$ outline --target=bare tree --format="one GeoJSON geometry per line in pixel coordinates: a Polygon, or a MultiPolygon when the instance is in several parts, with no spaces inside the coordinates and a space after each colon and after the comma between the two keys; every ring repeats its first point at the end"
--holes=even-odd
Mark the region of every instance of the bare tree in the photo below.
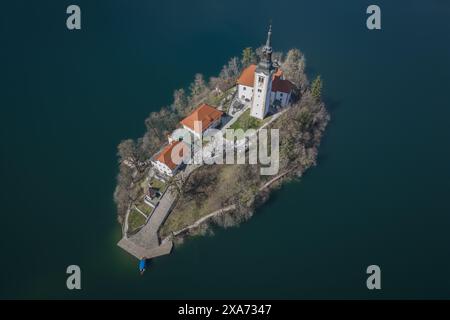
{"type": "Polygon", "coordinates": [[[303,91],[308,85],[308,81],[307,77],[305,73],[305,59],[303,54],[297,49],[292,49],[288,51],[286,58],[282,63],[282,67],[285,77],[296,85],[300,89],[303,91]]]}
{"type": "Polygon", "coordinates": [[[206,88],[206,84],[204,80],[203,75],[199,73],[198,72],[195,76],[194,81],[190,86],[191,96],[199,95],[203,93],[204,92],[206,88]]]}

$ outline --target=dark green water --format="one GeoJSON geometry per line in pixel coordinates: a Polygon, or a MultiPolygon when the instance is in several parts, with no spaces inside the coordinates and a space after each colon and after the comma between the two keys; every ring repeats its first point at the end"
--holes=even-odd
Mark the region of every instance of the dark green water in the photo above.
{"type": "Polygon", "coordinates": [[[367,31],[365,10],[372,1],[259,1],[251,4],[241,1],[50,1],[7,1],[0,7],[0,107],[1,187],[0,298],[450,298],[450,203],[450,121],[450,3],[443,1],[375,1],[382,9],[382,31],[367,31]],[[149,112],[169,103],[174,89],[188,85],[196,72],[214,76],[231,56],[238,55],[244,46],[258,46],[264,39],[268,19],[273,18],[273,41],[276,51],[297,47],[306,53],[310,75],[322,74],[332,120],[320,151],[319,163],[300,182],[284,186],[248,223],[232,230],[217,230],[216,236],[191,240],[169,256],[157,259],[143,278],[138,275],[136,261],[114,245],[120,237],[112,199],[117,171],[115,148],[120,139],[140,136],[144,131],[143,121],[149,112]],[[65,8],[74,2],[82,8],[82,31],[70,32],[65,28],[65,8]],[[66,266],[77,263],[82,269],[82,290],[76,293],[65,288],[66,266]],[[369,292],[365,286],[367,265],[379,264],[382,271],[382,292],[369,292]]]}

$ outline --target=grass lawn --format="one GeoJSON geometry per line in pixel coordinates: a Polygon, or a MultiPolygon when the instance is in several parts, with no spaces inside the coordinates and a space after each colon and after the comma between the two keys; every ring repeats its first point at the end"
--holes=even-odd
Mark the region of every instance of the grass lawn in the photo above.
{"type": "Polygon", "coordinates": [[[211,175],[215,175],[218,177],[217,181],[208,186],[209,191],[208,193],[208,197],[199,203],[194,200],[179,199],[177,204],[164,223],[159,232],[161,237],[163,238],[171,234],[172,232],[177,231],[192,224],[199,219],[221,208],[224,198],[230,197],[233,193],[236,178],[234,174],[235,172],[236,166],[223,165],[216,165],[212,166],[204,166],[198,169],[206,172],[211,175]]]}
{"type": "Polygon", "coordinates": [[[254,129],[256,130],[268,122],[272,119],[273,115],[267,116],[262,120],[252,117],[251,118],[250,111],[252,109],[248,109],[238,118],[236,122],[233,123],[230,127],[230,128],[235,130],[240,129],[244,130],[245,131],[248,129],[254,129]]]}
{"type": "Polygon", "coordinates": [[[146,218],[140,213],[135,209],[132,209],[129,215],[128,220],[129,230],[132,231],[133,231],[144,225],[146,221],[146,218]]]}
{"type": "Polygon", "coordinates": [[[251,117],[250,114],[250,109],[247,109],[230,127],[230,129],[234,129],[235,130],[239,129],[243,129],[244,131],[248,129],[256,129],[263,125],[264,121],[265,120],[261,120],[251,117]]]}
{"type": "Polygon", "coordinates": [[[135,206],[145,214],[147,215],[147,218],[152,212],[153,210],[154,209],[145,203],[143,202],[138,204],[135,206]]]}
{"type": "Polygon", "coordinates": [[[205,210],[205,206],[197,207],[195,203],[190,202],[176,208],[170,215],[161,228],[159,232],[162,238],[164,238],[172,233],[172,232],[177,231],[193,223],[202,217],[212,212],[206,209],[205,210]]]}
{"type": "Polygon", "coordinates": [[[223,94],[212,94],[207,98],[206,103],[208,104],[217,107],[219,106],[221,101],[225,98],[225,95],[223,94]]]}
{"type": "Polygon", "coordinates": [[[236,88],[237,87],[233,86],[230,88],[222,93],[216,93],[212,92],[207,99],[206,102],[207,103],[211,105],[216,107],[220,106],[221,102],[236,90],[236,88]]]}
{"type": "Polygon", "coordinates": [[[164,192],[167,186],[167,184],[158,179],[154,178],[150,181],[150,185],[154,188],[161,192],[161,193],[165,193],[164,192]]]}

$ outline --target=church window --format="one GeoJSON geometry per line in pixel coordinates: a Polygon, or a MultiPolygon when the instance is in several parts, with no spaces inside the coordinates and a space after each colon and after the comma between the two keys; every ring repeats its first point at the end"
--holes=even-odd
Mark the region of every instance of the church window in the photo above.
{"type": "Polygon", "coordinates": [[[258,84],[261,85],[262,85],[264,81],[264,77],[260,76],[259,76],[258,80],[258,84]]]}

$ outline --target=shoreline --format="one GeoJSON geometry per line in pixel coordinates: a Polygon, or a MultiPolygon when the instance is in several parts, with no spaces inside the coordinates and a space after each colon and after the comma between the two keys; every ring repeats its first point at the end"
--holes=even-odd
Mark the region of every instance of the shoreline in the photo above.
{"type": "MultiPolygon", "coordinates": [[[[249,103],[245,104],[237,92],[239,87],[237,80],[243,69],[238,69],[222,81],[235,84],[222,91],[214,84],[204,82],[201,75],[197,73],[194,83],[190,85],[191,94],[187,97],[183,89],[174,91],[174,104],[163,108],[158,112],[152,112],[146,120],[147,131],[144,136],[136,141],[128,139],[121,142],[118,147],[120,170],[114,198],[117,205],[119,220],[122,224],[123,239],[117,244],[138,258],[150,257],[144,255],[151,253],[152,257],[170,253],[174,241],[199,234],[198,229],[208,225],[212,219],[217,218],[215,224],[224,228],[238,225],[251,218],[255,209],[261,206],[270,196],[274,184],[301,177],[305,171],[316,164],[320,142],[329,120],[329,115],[321,98],[322,83],[319,75],[311,84],[304,71],[305,67],[304,56],[298,49],[291,49],[279,66],[295,89],[286,105],[272,105],[265,121],[249,118],[249,103]],[[165,181],[165,190],[157,201],[144,224],[136,228],[137,217],[133,216],[133,232],[129,235],[131,207],[141,208],[148,189],[158,185],[149,182],[154,175],[150,161],[167,143],[168,134],[177,128],[179,122],[192,112],[201,101],[210,103],[212,98],[216,103],[211,106],[231,116],[231,120],[222,125],[221,130],[232,125],[241,130],[252,129],[255,133],[264,128],[275,129],[279,133],[276,164],[277,172],[283,172],[273,177],[261,175],[260,170],[264,166],[251,164],[226,166],[218,163],[211,165],[198,165],[188,164],[173,176],[169,176],[165,181]],[[233,104],[238,101],[242,101],[239,109],[233,104]]],[[[238,148],[234,145],[234,151],[247,153],[252,143],[246,148],[238,148]]],[[[236,58],[231,58],[229,66],[236,62],[236,58]]]]}
{"type": "MultiPolygon", "coordinates": [[[[204,225],[208,226],[211,219],[222,214],[225,214],[236,209],[238,207],[234,204],[228,206],[215,211],[197,220],[193,223],[185,227],[174,232],[170,235],[166,236],[160,243],[165,243],[169,241],[174,241],[174,243],[181,242],[185,239],[184,238],[197,235],[198,234],[194,231],[194,233],[189,233],[189,231],[194,230],[201,227],[204,225]]],[[[259,195],[262,197],[265,189],[269,188],[273,184],[277,182],[295,169],[291,169],[276,176],[259,188],[259,195]]],[[[274,190],[270,190],[267,194],[264,194],[265,198],[268,198],[274,190]]],[[[262,206],[259,206],[254,209],[260,208],[262,206]]],[[[283,183],[281,181],[281,186],[283,183]]]]}

